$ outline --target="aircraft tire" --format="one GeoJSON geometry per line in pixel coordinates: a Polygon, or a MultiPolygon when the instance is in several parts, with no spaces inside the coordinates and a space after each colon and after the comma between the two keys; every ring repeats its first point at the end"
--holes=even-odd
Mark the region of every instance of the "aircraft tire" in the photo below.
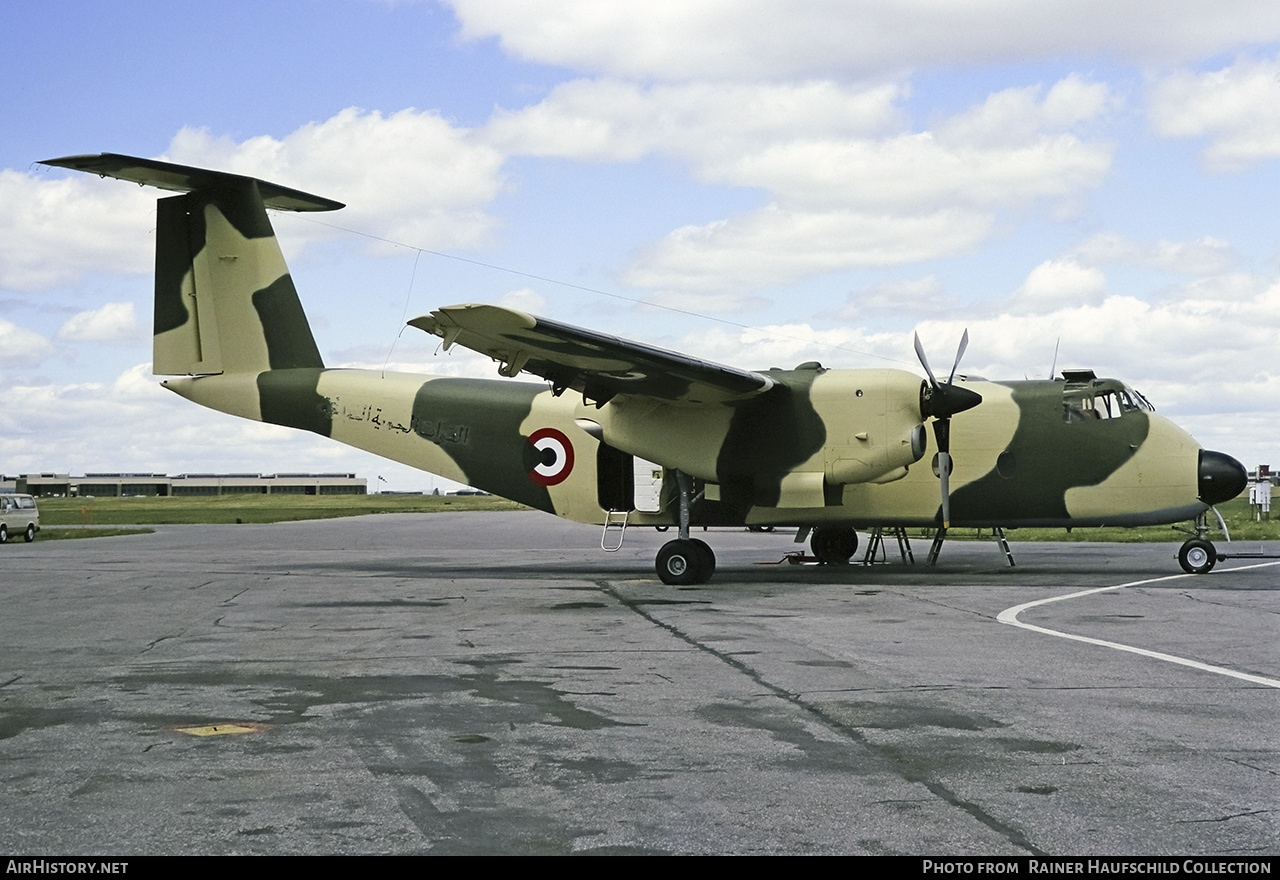
{"type": "Polygon", "coordinates": [[[24,538],[25,542],[29,543],[34,542],[36,530],[34,524],[28,524],[24,534],[24,538]]]}
{"type": "Polygon", "coordinates": [[[709,581],[715,570],[716,564],[715,554],[709,545],[704,541],[700,539],[691,539],[691,543],[695,545],[702,553],[701,576],[696,582],[703,583],[709,581]]]}
{"type": "Polygon", "coordinates": [[[811,550],[820,563],[826,565],[843,565],[848,563],[856,551],[858,544],[857,532],[851,528],[833,527],[822,527],[814,529],[810,542],[811,550]]]}
{"type": "Polygon", "coordinates": [[[1178,556],[1180,565],[1184,571],[1190,574],[1207,574],[1214,566],[1217,560],[1216,550],[1211,542],[1199,539],[1192,539],[1187,541],[1181,546],[1178,556]]]}
{"type": "Polygon", "coordinates": [[[705,570],[708,564],[706,555],[710,553],[709,547],[705,551],[697,545],[703,542],[677,539],[664,544],[657,554],[655,566],[660,579],[665,585],[682,586],[704,582],[709,575],[705,570]]]}

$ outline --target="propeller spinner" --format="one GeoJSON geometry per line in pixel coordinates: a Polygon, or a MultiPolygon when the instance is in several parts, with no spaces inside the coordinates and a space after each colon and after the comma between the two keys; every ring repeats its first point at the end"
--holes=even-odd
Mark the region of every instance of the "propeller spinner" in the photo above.
{"type": "Polygon", "coordinates": [[[941,510],[944,530],[950,526],[949,492],[949,473],[951,469],[950,450],[950,418],[954,415],[977,406],[983,399],[980,395],[966,388],[954,386],[954,380],[958,366],[968,344],[967,329],[963,334],[949,378],[945,384],[939,384],[929,365],[917,332],[914,342],[916,353],[928,376],[928,383],[922,383],[920,403],[921,417],[934,419],[933,428],[938,448],[938,466],[941,489],[941,510]]]}

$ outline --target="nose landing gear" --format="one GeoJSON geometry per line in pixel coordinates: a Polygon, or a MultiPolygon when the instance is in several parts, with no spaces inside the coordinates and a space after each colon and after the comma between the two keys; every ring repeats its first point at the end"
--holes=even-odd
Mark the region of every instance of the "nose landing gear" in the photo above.
{"type": "Polygon", "coordinates": [[[1180,565],[1184,571],[1190,574],[1207,574],[1214,566],[1218,560],[1219,556],[1213,544],[1205,539],[1193,538],[1183,543],[1178,554],[1178,558],[1180,565]]]}
{"type": "MultiPolygon", "coordinates": [[[[1217,562],[1225,557],[1218,553],[1213,543],[1206,538],[1209,532],[1208,517],[1202,512],[1193,522],[1193,528],[1188,534],[1193,535],[1179,548],[1178,559],[1181,567],[1187,574],[1207,574],[1217,562]]],[[[1227,535],[1225,523],[1215,509],[1213,509],[1218,518],[1223,533],[1227,535]]],[[[1226,539],[1230,541],[1229,534],[1226,539]]]]}

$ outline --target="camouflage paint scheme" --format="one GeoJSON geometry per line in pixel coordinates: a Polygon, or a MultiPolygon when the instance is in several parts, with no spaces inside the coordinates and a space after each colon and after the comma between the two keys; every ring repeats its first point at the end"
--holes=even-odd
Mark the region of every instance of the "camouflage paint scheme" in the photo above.
{"type": "MultiPolygon", "coordinates": [[[[633,512],[631,525],[676,524],[676,470],[694,478],[693,525],[932,526],[941,521],[939,480],[931,468],[936,441],[922,426],[920,376],[901,370],[829,370],[811,362],[792,370],[748,371],[716,364],[507,309],[480,305],[446,307],[410,322],[413,326],[494,357],[504,377],[528,371],[545,382],[462,379],[324,367],[265,210],[333,210],[336,202],[241,176],[110,154],[50,160],[46,163],[184,192],[158,201],[154,372],[174,376],[162,385],[197,403],[246,418],[303,429],[579,522],[604,523],[598,464],[610,455],[627,465],[632,455],[664,468],[663,507],[658,513],[633,512]]],[[[1115,380],[991,382],[961,376],[956,383],[981,395],[980,405],[952,419],[951,517],[953,526],[1073,526],[1166,523],[1192,519],[1223,498],[1207,496],[1200,446],[1115,380]],[[1129,403],[1106,418],[1093,418],[1095,399],[1129,403]]]]}

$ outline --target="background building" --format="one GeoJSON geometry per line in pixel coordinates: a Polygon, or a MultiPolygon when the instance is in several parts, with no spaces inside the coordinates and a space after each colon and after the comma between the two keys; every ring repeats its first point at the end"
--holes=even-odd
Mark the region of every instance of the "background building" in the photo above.
{"type": "Polygon", "coordinates": [[[92,473],[81,476],[53,473],[37,473],[12,477],[0,476],[0,492],[15,492],[41,496],[115,497],[132,496],[213,496],[235,494],[281,494],[310,495],[367,494],[367,480],[352,473],[319,474],[185,474],[174,476],[144,473],[92,473]]]}

